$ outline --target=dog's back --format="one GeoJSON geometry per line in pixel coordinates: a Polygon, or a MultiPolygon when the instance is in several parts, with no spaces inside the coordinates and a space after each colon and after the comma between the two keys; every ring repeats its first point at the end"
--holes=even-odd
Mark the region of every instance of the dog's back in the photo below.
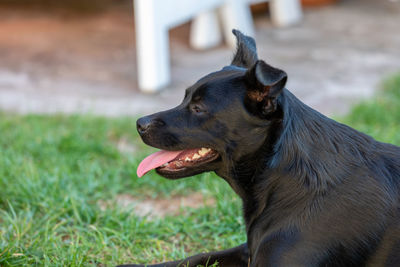
{"type": "MultiPolygon", "coordinates": [[[[372,138],[349,127],[332,120],[305,105],[285,89],[280,104],[284,109],[281,127],[275,130],[279,132],[272,135],[280,136],[276,140],[273,155],[269,160],[265,171],[259,174],[256,203],[268,203],[259,210],[251,213],[247,220],[252,222],[249,232],[253,239],[254,248],[265,242],[265,237],[277,234],[294,235],[291,252],[277,260],[275,264],[286,266],[297,264],[325,266],[397,266],[390,263],[400,264],[400,215],[399,211],[400,189],[400,148],[394,145],[378,142],[372,138]],[[270,193],[272,187],[274,192],[270,193]]],[[[262,258],[269,258],[272,252],[268,251],[262,258]]]]}

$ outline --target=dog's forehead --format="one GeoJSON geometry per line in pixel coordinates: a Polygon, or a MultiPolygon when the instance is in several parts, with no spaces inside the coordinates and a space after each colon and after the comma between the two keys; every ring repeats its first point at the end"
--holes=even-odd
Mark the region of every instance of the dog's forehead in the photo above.
{"type": "Polygon", "coordinates": [[[203,91],[203,92],[208,89],[215,90],[217,86],[218,87],[222,87],[220,85],[224,83],[228,83],[235,78],[242,76],[243,76],[247,69],[230,65],[232,66],[226,66],[221,69],[221,70],[214,72],[211,73],[203,77],[194,84],[189,90],[193,93],[199,91],[203,91]]]}
{"type": "Polygon", "coordinates": [[[201,78],[196,84],[199,83],[201,84],[204,83],[221,80],[225,80],[236,76],[243,75],[246,71],[248,69],[231,65],[230,66],[226,66],[221,69],[221,70],[213,72],[201,78]]]}

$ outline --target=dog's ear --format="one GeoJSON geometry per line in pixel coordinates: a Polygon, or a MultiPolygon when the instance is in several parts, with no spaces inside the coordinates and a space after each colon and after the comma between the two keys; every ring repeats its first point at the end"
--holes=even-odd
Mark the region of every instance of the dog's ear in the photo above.
{"type": "Polygon", "coordinates": [[[257,61],[258,57],[257,55],[256,44],[253,38],[245,35],[243,34],[239,31],[234,29],[232,32],[236,37],[237,39],[237,45],[236,52],[232,61],[231,64],[240,67],[249,68],[257,61]]]}
{"type": "Polygon", "coordinates": [[[287,80],[287,74],[282,70],[273,67],[261,60],[257,60],[253,67],[247,71],[245,76],[247,85],[246,104],[253,111],[259,113],[261,112],[262,115],[267,115],[276,110],[277,106],[277,98],[283,90],[287,80]]]}

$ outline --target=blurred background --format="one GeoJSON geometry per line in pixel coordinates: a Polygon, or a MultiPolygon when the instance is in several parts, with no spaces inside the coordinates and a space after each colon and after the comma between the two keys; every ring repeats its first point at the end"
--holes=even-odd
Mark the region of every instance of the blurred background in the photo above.
{"type": "Polygon", "coordinates": [[[289,74],[288,89],[312,107],[384,142],[400,145],[400,0],[390,0],[198,0],[0,0],[0,266],[112,266],[125,263],[152,263],[187,257],[196,253],[224,249],[236,246],[246,240],[240,200],[226,183],[212,172],[174,181],[162,178],[152,171],[139,180],[135,172],[140,161],[156,149],[145,145],[137,134],[135,121],[140,115],[171,108],[183,99],[184,89],[201,77],[230,63],[234,50],[229,27],[236,27],[255,36],[260,57],[272,65],[283,69],[289,74]]]}
{"type": "MultiPolygon", "coordinates": [[[[154,94],[143,93],[138,87],[134,2],[129,0],[102,0],[98,1],[84,0],[57,1],[49,0],[0,0],[0,110],[27,113],[82,113],[86,112],[110,116],[143,114],[168,108],[180,102],[184,90],[203,75],[219,69],[230,62],[234,49],[223,42],[209,49],[195,49],[189,44],[192,16],[169,28],[169,52],[170,81],[154,94]]],[[[344,114],[348,109],[349,105],[373,94],[381,78],[400,69],[400,2],[396,0],[302,0],[301,18],[285,27],[274,24],[271,18],[271,9],[266,1],[252,1],[260,3],[249,4],[252,14],[252,20],[260,58],[289,72],[289,80],[287,87],[306,103],[326,114],[344,114]]]]}

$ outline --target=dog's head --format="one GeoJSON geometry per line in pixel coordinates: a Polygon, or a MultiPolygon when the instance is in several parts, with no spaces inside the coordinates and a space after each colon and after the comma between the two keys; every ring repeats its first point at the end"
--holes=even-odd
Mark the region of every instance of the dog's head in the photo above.
{"type": "Polygon", "coordinates": [[[146,158],[139,166],[137,175],[141,176],[151,169],[156,169],[159,174],[168,178],[181,178],[208,171],[215,171],[225,166],[230,162],[238,161],[243,157],[254,153],[260,149],[268,138],[270,129],[274,121],[281,119],[282,115],[279,105],[279,97],[286,83],[287,77],[285,72],[273,67],[258,59],[255,42],[252,38],[244,35],[236,30],[232,30],[237,39],[237,51],[230,65],[220,70],[207,75],[186,90],[184,98],[180,105],[172,109],[140,118],[137,122],[138,132],[145,143],[162,150],[146,158]]]}

